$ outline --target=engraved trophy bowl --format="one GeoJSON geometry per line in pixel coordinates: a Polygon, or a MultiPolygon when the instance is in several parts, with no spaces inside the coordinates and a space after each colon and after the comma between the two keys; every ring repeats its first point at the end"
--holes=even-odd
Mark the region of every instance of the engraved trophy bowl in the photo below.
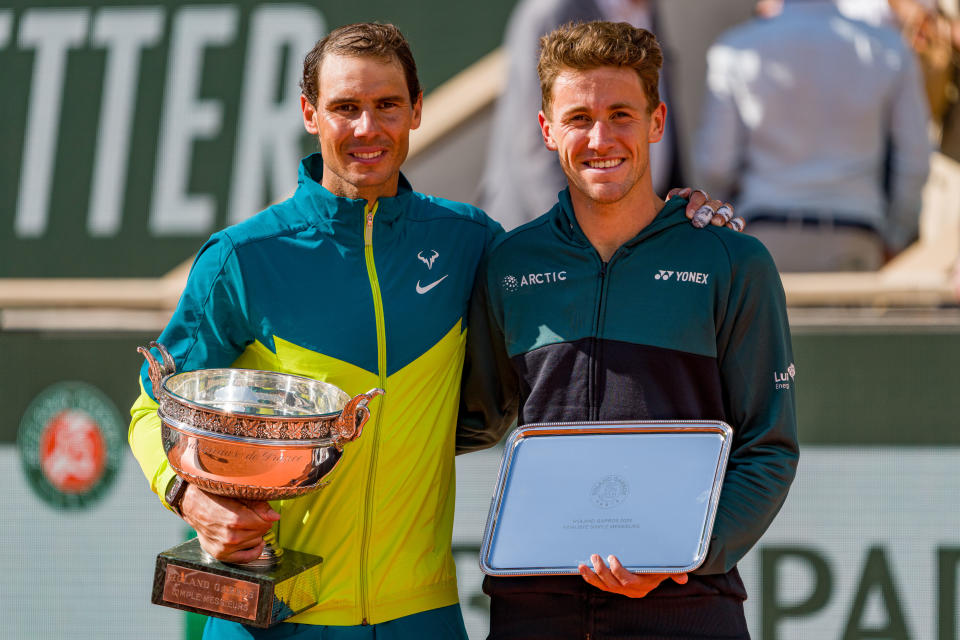
{"type": "MultiPolygon", "coordinates": [[[[343,444],[358,439],[369,416],[369,401],[385,392],[379,388],[351,397],[337,386],[305,377],[269,371],[223,368],[176,373],[175,361],[164,346],[152,341],[148,347],[137,347],[146,360],[161,423],[161,440],[169,463],[181,478],[207,492],[240,500],[263,501],[295,498],[328,485],[324,479],[343,457],[343,444]],[[155,347],[161,355],[159,363],[149,350],[155,347]]],[[[220,564],[200,550],[196,540],[180,566],[203,572],[202,563],[220,566],[215,570],[226,576],[229,567],[247,571],[276,572],[282,550],[271,531],[264,536],[265,544],[261,557],[248,563],[231,565],[220,564]]],[[[177,558],[164,558],[178,547],[160,555],[153,602],[219,616],[200,602],[210,600],[210,594],[204,594],[191,603],[178,602],[187,596],[158,599],[157,589],[165,590],[159,564],[173,564],[177,558]]],[[[257,625],[262,615],[256,617],[219,615],[257,625]]],[[[267,612],[268,626],[281,619],[267,612]]],[[[296,562],[307,563],[301,556],[309,555],[296,552],[296,562]]]]}

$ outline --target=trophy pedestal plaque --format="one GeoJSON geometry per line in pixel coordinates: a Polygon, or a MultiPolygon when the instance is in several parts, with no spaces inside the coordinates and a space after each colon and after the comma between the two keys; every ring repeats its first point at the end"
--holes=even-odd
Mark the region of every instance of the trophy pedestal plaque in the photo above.
{"type": "Polygon", "coordinates": [[[194,538],[159,554],[157,558],[152,595],[153,603],[221,618],[261,628],[266,628],[308,609],[316,604],[322,563],[321,557],[285,548],[282,558],[275,566],[267,568],[250,568],[222,563],[214,559],[201,548],[198,539],[194,538]]]}

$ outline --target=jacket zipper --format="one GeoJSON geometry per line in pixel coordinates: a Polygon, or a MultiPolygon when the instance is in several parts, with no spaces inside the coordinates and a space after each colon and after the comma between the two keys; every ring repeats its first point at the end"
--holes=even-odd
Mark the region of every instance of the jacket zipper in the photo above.
{"type": "MultiPolygon", "coordinates": [[[[364,249],[366,266],[374,304],[377,336],[377,357],[379,381],[380,388],[386,388],[386,345],[384,317],[382,299],[374,261],[372,239],[374,218],[379,202],[375,202],[372,207],[368,205],[364,207],[364,249]]],[[[385,397],[381,397],[379,410],[377,411],[372,435],[373,439],[365,496],[364,518],[361,542],[360,575],[362,625],[369,624],[369,606],[367,588],[367,571],[372,513],[373,492],[379,445],[380,418],[383,414],[385,397]]]]}
{"type": "Polygon", "coordinates": [[[592,343],[592,359],[588,380],[588,391],[590,400],[589,415],[589,420],[599,420],[599,411],[601,391],[599,387],[600,333],[608,263],[601,260],[601,267],[599,275],[599,289],[592,343]]]}

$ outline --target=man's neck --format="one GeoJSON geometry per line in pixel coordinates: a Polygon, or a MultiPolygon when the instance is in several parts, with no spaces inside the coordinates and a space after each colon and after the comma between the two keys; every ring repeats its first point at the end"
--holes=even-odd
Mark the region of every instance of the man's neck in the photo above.
{"type": "Polygon", "coordinates": [[[328,175],[325,171],[320,184],[336,196],[351,199],[363,199],[367,201],[367,209],[372,209],[380,198],[393,197],[397,195],[399,187],[399,175],[384,184],[367,187],[358,187],[342,180],[332,174],[328,175]]]}
{"type": "Polygon", "coordinates": [[[652,187],[637,195],[630,194],[619,201],[607,204],[602,204],[588,198],[572,187],[570,193],[575,217],[582,230],[603,261],[608,262],[619,247],[635,236],[653,221],[665,203],[653,192],[652,187]]]}

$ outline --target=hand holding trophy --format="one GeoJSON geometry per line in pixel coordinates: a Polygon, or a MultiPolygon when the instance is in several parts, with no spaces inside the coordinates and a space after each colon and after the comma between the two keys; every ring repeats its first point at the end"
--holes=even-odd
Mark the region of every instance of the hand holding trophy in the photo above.
{"type": "MultiPolygon", "coordinates": [[[[343,445],[358,438],[370,414],[367,404],[384,390],[376,388],[352,398],[334,385],[294,375],[266,371],[223,368],[176,373],[174,360],[163,346],[154,342],[149,345],[160,352],[162,362],[157,361],[146,346],[137,348],[148,361],[149,374],[162,425],[161,438],[168,461],[179,477],[176,483],[185,482],[205,492],[235,500],[259,502],[291,498],[322,488],[329,482],[324,480],[343,456],[343,445]]],[[[220,562],[207,553],[196,538],[159,554],[157,559],[152,602],[265,628],[315,605],[321,557],[292,550],[284,550],[277,544],[272,530],[263,536],[265,543],[259,557],[241,564],[220,562]]]]}

